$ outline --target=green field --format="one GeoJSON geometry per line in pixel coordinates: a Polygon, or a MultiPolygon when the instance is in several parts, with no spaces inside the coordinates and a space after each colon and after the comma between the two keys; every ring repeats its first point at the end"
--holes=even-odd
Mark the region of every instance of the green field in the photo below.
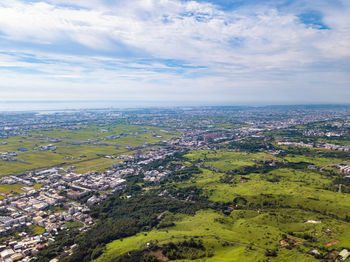
{"type": "MultiPolygon", "coordinates": [[[[9,194],[13,192],[19,194],[25,192],[21,189],[23,186],[24,185],[16,184],[11,184],[13,185],[5,184],[0,184],[0,194],[9,194]]],[[[1,196],[0,195],[0,199],[2,199],[5,197],[1,196]]]]}
{"type": "Polygon", "coordinates": [[[45,228],[39,226],[31,225],[28,229],[32,232],[33,232],[34,235],[40,235],[44,233],[45,233],[45,228]]]}
{"type": "Polygon", "coordinates": [[[109,159],[102,157],[104,158],[99,158],[88,160],[86,160],[76,163],[63,166],[65,169],[65,167],[74,166],[75,168],[75,172],[80,172],[99,171],[103,171],[109,168],[110,168],[110,166],[116,163],[121,162],[121,160],[115,159],[109,159]]]}
{"type": "MultiPolygon", "coordinates": [[[[59,165],[72,165],[84,161],[99,158],[101,157],[98,155],[108,155],[115,156],[129,152],[124,148],[117,148],[114,146],[82,144],[76,143],[61,142],[55,144],[58,148],[54,151],[39,151],[39,150],[20,153],[16,156],[17,161],[6,161],[0,160],[0,175],[5,175],[22,173],[29,170],[54,166],[59,165]]],[[[16,148],[17,146],[9,143],[5,146],[16,148]]],[[[38,139],[37,144],[42,142],[38,139]]],[[[43,144],[48,145],[47,141],[43,144]]],[[[88,163],[86,167],[91,166],[88,163]]],[[[26,147],[31,150],[33,148],[26,147]]]]}
{"type": "Polygon", "coordinates": [[[16,136],[5,139],[0,139],[0,152],[14,151],[18,155],[13,157],[18,161],[4,161],[0,159],[0,176],[24,173],[26,171],[55,166],[61,166],[65,167],[74,166],[83,172],[92,171],[103,171],[109,168],[112,164],[118,162],[103,157],[103,155],[116,156],[124,154],[132,154],[132,151],[125,149],[128,146],[143,146],[145,143],[152,144],[177,136],[177,132],[168,132],[163,130],[158,127],[148,126],[126,125],[113,125],[104,127],[89,125],[77,130],[60,129],[46,130],[38,130],[30,132],[29,136],[16,136]],[[37,150],[38,146],[46,146],[50,144],[50,140],[46,138],[61,140],[52,144],[58,148],[54,151],[43,151],[37,150]],[[119,139],[112,136],[123,135],[119,139]],[[89,141],[95,141],[95,144],[89,144],[89,141]],[[18,151],[25,148],[27,151],[18,151]]]}
{"type": "Polygon", "coordinates": [[[159,127],[148,126],[128,125],[111,125],[103,127],[90,125],[88,126],[82,126],[81,129],[76,130],[60,129],[56,129],[49,131],[36,131],[29,134],[39,136],[45,136],[53,138],[77,140],[90,140],[113,141],[113,142],[118,141],[118,139],[114,140],[109,138],[111,136],[128,135],[124,138],[130,137],[137,136],[141,134],[151,134],[155,133],[161,135],[166,135],[166,133],[160,131],[159,127]]]}
{"type": "Polygon", "coordinates": [[[195,216],[167,214],[159,224],[172,222],[176,225],[140,233],[135,236],[113,241],[107,245],[104,254],[95,261],[114,261],[118,257],[133,250],[146,250],[146,243],[155,243],[159,246],[172,242],[180,242],[190,238],[201,239],[204,244],[209,255],[204,259],[178,261],[318,261],[309,252],[314,249],[318,250],[323,256],[332,251],[350,247],[350,227],[347,221],[350,217],[350,195],[338,193],[334,190],[330,190],[333,178],[316,170],[310,170],[306,168],[276,168],[268,172],[254,173],[243,175],[236,174],[232,176],[232,180],[225,180],[226,172],[256,165],[262,162],[274,160],[285,163],[310,162],[322,166],[338,159],[297,157],[290,154],[283,158],[261,153],[250,154],[246,152],[207,151],[193,151],[186,155],[188,162],[202,166],[200,174],[194,174],[188,180],[172,183],[171,188],[183,189],[197,187],[200,191],[202,196],[215,203],[237,206],[228,216],[211,209],[198,211],[195,216]]]}
{"type": "MultiPolygon", "coordinates": [[[[10,194],[14,193],[15,194],[19,194],[24,192],[26,192],[21,189],[24,187],[24,186],[20,184],[0,184],[0,194],[10,194]]],[[[42,186],[42,184],[36,184],[32,187],[36,190],[40,189],[42,186]]],[[[4,197],[0,195],[0,199],[3,199],[4,197]]]]}
{"type": "Polygon", "coordinates": [[[350,247],[350,243],[347,238],[350,232],[348,224],[325,216],[295,209],[281,209],[277,211],[273,210],[256,211],[244,210],[233,211],[229,217],[210,210],[199,211],[195,216],[174,215],[171,219],[175,222],[175,226],[170,228],[154,230],[140,233],[135,236],[117,240],[107,245],[106,251],[97,261],[110,261],[124,253],[137,249],[145,249],[147,243],[156,241],[160,245],[171,242],[176,242],[191,238],[197,238],[203,240],[208,251],[214,255],[210,258],[195,260],[193,261],[265,261],[266,249],[277,250],[277,257],[269,257],[269,261],[318,261],[311,256],[305,254],[313,248],[327,251],[326,244],[336,239],[341,241],[331,247],[350,247]],[[284,248],[279,242],[286,237],[296,244],[290,249],[284,248]],[[305,238],[305,234],[317,237],[317,243],[311,242],[305,238]],[[321,220],[321,224],[306,224],[306,220],[321,220]],[[331,234],[326,233],[327,229],[331,230],[331,234]]]}
{"type": "Polygon", "coordinates": [[[21,148],[26,148],[27,150],[31,150],[38,145],[49,144],[46,140],[42,140],[37,138],[28,137],[20,136],[12,136],[14,137],[10,137],[7,139],[0,139],[0,152],[15,151],[16,151],[21,148]]]}
{"type": "MultiPolygon", "coordinates": [[[[302,156],[294,155],[290,155],[284,158],[286,161],[296,163],[301,162],[305,162],[307,163],[316,165],[320,167],[331,164],[336,163],[341,163],[345,160],[334,158],[315,157],[302,156]]],[[[349,159],[350,161],[350,156],[349,159]]]]}
{"type": "Polygon", "coordinates": [[[145,143],[152,144],[174,137],[174,135],[167,134],[159,132],[155,133],[146,133],[137,135],[122,137],[117,139],[109,140],[105,141],[108,143],[114,143],[127,146],[127,145],[136,146],[141,146],[145,144],[145,143]]]}
{"type": "Polygon", "coordinates": [[[219,171],[226,171],[238,169],[242,167],[248,166],[252,166],[259,162],[274,159],[278,159],[271,155],[264,153],[251,153],[235,152],[223,151],[225,150],[209,151],[205,150],[203,151],[193,151],[186,155],[189,160],[196,161],[204,161],[204,165],[213,168],[217,169],[219,171]]]}

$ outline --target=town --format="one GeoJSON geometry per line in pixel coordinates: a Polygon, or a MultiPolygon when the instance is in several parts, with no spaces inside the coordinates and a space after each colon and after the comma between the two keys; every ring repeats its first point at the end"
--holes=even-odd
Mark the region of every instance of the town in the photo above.
{"type": "MultiPolygon", "coordinates": [[[[350,149],[350,143],[343,138],[350,136],[350,108],[327,107],[321,111],[316,108],[296,108],[189,108],[117,110],[89,110],[69,112],[11,113],[1,114],[0,146],[2,175],[0,185],[11,189],[1,193],[0,208],[0,236],[2,240],[0,248],[0,260],[5,261],[35,261],[44,249],[55,244],[58,233],[77,229],[83,235],[100,223],[91,214],[91,208],[98,206],[119,192],[124,192],[131,184],[140,188],[140,192],[156,190],[160,197],[193,203],[197,201],[196,190],[192,189],[187,193],[176,191],[171,187],[165,189],[162,185],[192,178],[180,174],[200,171],[204,169],[227,175],[222,181],[238,181],[242,186],[250,181],[249,174],[266,169],[268,173],[275,168],[300,168],[305,161],[307,172],[316,172],[322,176],[336,176],[337,182],[330,182],[326,189],[348,194],[350,185],[350,159],[347,153],[350,149]],[[242,161],[250,155],[255,156],[245,165],[228,169],[215,165],[208,155],[221,154],[239,154],[237,162],[242,161]],[[312,159],[305,157],[303,162],[284,157],[304,149],[307,154],[329,155],[336,154],[334,161],[312,159]],[[192,160],[186,155],[192,152],[204,152],[205,156],[192,160]],[[239,178],[229,177],[236,173],[239,178]]],[[[349,256],[348,247],[341,250],[330,250],[326,255],[342,261],[349,256]]],[[[65,257],[72,256],[79,245],[73,244],[64,248],[65,257]]],[[[224,208],[224,212],[232,212],[240,206],[236,203],[224,208]]],[[[133,199],[137,193],[128,191],[124,199],[133,199]]],[[[283,245],[291,247],[296,244],[290,239],[284,240],[283,245]]],[[[321,250],[314,249],[309,256],[320,257],[321,250]]],[[[282,178],[277,176],[267,180],[277,182],[282,178]]]]}

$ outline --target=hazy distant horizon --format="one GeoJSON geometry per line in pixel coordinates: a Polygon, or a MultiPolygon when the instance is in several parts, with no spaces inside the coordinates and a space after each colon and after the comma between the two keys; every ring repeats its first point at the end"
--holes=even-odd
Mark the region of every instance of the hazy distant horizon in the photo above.
{"type": "Polygon", "coordinates": [[[350,104],[322,103],[301,103],[303,104],[293,103],[288,104],[286,103],[248,103],[250,102],[232,103],[227,102],[225,103],[201,102],[196,101],[190,102],[166,101],[119,101],[97,100],[79,100],[75,101],[67,100],[48,101],[42,100],[40,101],[0,101],[0,112],[14,112],[37,111],[73,110],[102,109],[115,109],[150,108],[185,107],[221,107],[219,106],[228,107],[257,107],[280,106],[350,106],[350,104]]]}

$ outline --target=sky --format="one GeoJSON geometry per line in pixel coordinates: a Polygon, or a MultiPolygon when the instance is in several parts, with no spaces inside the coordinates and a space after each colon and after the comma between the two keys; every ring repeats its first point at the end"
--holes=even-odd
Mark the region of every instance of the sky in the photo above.
{"type": "Polygon", "coordinates": [[[0,101],[76,101],[80,100],[137,101],[208,104],[287,104],[350,103],[350,0],[210,0],[206,1],[150,0],[0,0],[0,101]]]}

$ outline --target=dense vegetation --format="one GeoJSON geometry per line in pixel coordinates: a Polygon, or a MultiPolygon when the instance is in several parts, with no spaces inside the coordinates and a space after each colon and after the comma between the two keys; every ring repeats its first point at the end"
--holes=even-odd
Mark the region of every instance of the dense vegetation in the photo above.
{"type": "Polygon", "coordinates": [[[205,207],[206,204],[185,202],[173,199],[165,199],[151,194],[143,195],[139,195],[129,199],[122,198],[120,194],[116,194],[99,205],[92,208],[91,215],[99,221],[92,229],[76,237],[78,231],[71,231],[66,235],[61,234],[55,244],[42,251],[37,261],[46,261],[59,253],[66,246],[72,245],[73,243],[78,244],[78,248],[74,249],[74,254],[70,257],[65,258],[69,261],[91,261],[103,253],[104,245],[114,240],[134,235],[141,231],[148,231],[157,226],[159,222],[158,216],[165,211],[173,213],[178,213],[194,215],[197,210],[205,207]]]}
{"type": "Polygon", "coordinates": [[[162,261],[152,254],[157,254],[158,256],[165,257],[170,260],[186,259],[191,260],[207,257],[212,255],[206,249],[201,240],[197,241],[192,238],[190,240],[176,243],[173,242],[160,246],[154,244],[150,245],[147,249],[141,250],[135,250],[126,253],[117,258],[117,262],[133,262],[137,261],[144,262],[158,262],[162,261]]]}

